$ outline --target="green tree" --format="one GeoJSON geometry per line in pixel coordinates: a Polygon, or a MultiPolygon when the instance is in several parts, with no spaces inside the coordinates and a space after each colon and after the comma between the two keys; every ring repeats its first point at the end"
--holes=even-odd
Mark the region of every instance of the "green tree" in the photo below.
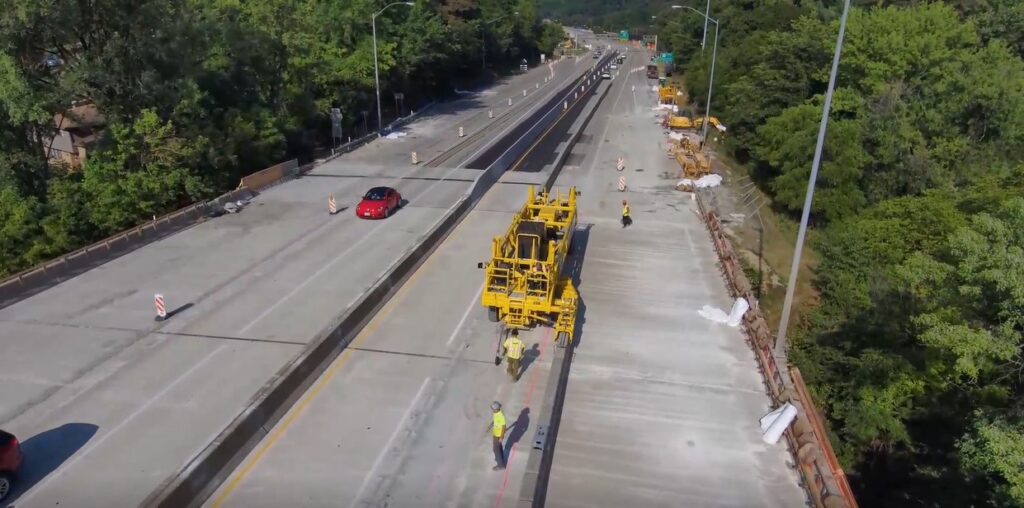
{"type": "Polygon", "coordinates": [[[210,190],[192,171],[204,143],[203,139],[187,141],[174,135],[174,125],[161,121],[153,111],[147,110],[131,125],[115,125],[111,127],[109,146],[89,159],[84,169],[83,189],[89,196],[88,208],[91,220],[104,234],[110,234],[134,225],[153,215],[164,213],[205,195],[210,190]]]}

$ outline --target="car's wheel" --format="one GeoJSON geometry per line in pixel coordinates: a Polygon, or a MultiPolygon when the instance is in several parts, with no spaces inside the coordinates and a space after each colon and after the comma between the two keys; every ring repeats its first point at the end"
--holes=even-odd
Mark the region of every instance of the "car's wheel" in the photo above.
{"type": "Polygon", "coordinates": [[[6,473],[0,473],[0,501],[4,500],[8,496],[12,489],[13,485],[13,475],[6,473]]]}
{"type": "Polygon", "coordinates": [[[383,217],[386,218],[388,218],[390,214],[390,207],[386,207],[383,213],[383,217]]]}

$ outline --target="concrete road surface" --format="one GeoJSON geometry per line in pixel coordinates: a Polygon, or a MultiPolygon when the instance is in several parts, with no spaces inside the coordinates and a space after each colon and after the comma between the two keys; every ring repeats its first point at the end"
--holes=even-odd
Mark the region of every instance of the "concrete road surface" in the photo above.
{"type": "MultiPolygon", "coordinates": [[[[438,111],[405,129],[410,136],[396,140],[380,140],[322,166],[303,178],[266,190],[239,214],[219,217],[147,246],[0,311],[0,427],[15,433],[25,444],[25,470],[10,500],[17,506],[133,507],[185,464],[231,421],[258,389],[334,317],[341,313],[451,207],[479,172],[469,169],[412,167],[408,162],[409,146],[451,146],[456,140],[451,127],[461,124],[480,130],[489,122],[485,110],[514,93],[517,119],[587,64],[568,61],[554,65],[556,80],[538,88],[550,71],[545,67],[438,111]],[[359,221],[352,210],[362,192],[378,184],[397,187],[409,204],[385,221],[359,221]],[[173,318],[161,323],[154,322],[153,293],[162,293],[173,318]],[[342,211],[334,216],[327,215],[327,195],[334,194],[342,211]]],[[[480,149],[483,141],[460,151],[449,165],[454,167],[480,149]]]]}
{"type": "Polygon", "coordinates": [[[762,443],[757,419],[770,409],[755,359],[740,330],[705,320],[696,313],[705,303],[728,310],[732,303],[718,270],[713,246],[689,196],[673,189],[678,178],[661,176],[665,170],[677,175],[679,166],[664,155],[664,137],[650,109],[658,100],[643,72],[628,73],[646,62],[642,53],[631,53],[620,74],[556,185],[581,187],[580,224],[589,224],[579,289],[583,303],[583,324],[570,375],[547,496],[547,507],[695,507],[775,508],[804,506],[805,498],[784,444],[769,446],[762,443]],[[620,226],[621,200],[630,201],[634,224],[626,230],[620,226]],[[628,191],[617,191],[617,177],[626,176],[628,191]],[[625,157],[626,171],[616,172],[616,158],[625,157]]]}
{"type": "MultiPolygon", "coordinates": [[[[479,303],[484,273],[475,264],[490,258],[490,237],[502,234],[526,197],[526,187],[516,183],[498,184],[428,259],[212,497],[206,505],[254,508],[286,506],[321,507],[389,506],[394,507],[456,506],[514,506],[539,415],[540,400],[550,372],[553,340],[549,328],[523,334],[528,350],[521,379],[513,384],[504,373],[504,366],[493,365],[498,330],[479,303]],[[502,401],[510,429],[506,448],[511,461],[505,471],[491,471],[494,464],[489,433],[491,401],[502,401]]],[[[507,181],[521,176],[509,173],[507,181]]]]}

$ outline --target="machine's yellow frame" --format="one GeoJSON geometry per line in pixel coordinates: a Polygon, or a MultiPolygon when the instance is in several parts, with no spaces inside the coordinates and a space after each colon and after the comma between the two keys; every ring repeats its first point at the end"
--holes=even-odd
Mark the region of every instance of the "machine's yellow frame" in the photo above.
{"type": "Polygon", "coordinates": [[[505,235],[493,237],[491,261],[479,264],[485,271],[485,281],[481,299],[482,305],[487,308],[492,321],[501,323],[506,330],[528,328],[541,324],[553,326],[559,346],[567,346],[573,339],[577,310],[578,294],[570,278],[563,273],[577,223],[576,188],[571,186],[567,194],[556,193],[554,197],[545,191],[536,192],[530,185],[526,203],[512,221],[505,235]]]}

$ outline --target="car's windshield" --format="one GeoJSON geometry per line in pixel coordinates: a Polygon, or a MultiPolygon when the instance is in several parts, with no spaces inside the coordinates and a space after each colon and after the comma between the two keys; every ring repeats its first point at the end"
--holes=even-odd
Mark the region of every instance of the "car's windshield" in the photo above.
{"type": "Polygon", "coordinates": [[[369,200],[377,201],[385,199],[386,192],[386,188],[372,188],[365,194],[364,199],[369,200]]]}

